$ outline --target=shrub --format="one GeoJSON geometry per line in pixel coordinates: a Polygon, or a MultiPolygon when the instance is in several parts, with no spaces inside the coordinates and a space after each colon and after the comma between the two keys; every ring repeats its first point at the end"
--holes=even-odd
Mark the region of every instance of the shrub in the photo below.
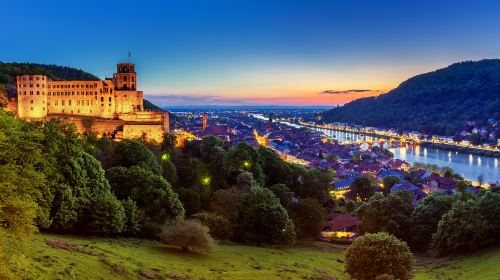
{"type": "Polygon", "coordinates": [[[231,238],[232,234],[232,228],[231,223],[227,219],[220,215],[215,213],[207,212],[201,212],[192,216],[193,219],[198,220],[202,224],[210,229],[210,234],[215,238],[221,240],[225,240],[231,238]]]}
{"type": "Polygon", "coordinates": [[[160,235],[160,239],[163,243],[174,246],[181,247],[183,251],[187,251],[191,250],[196,251],[203,251],[207,252],[212,250],[215,246],[215,242],[211,236],[210,237],[209,228],[203,225],[197,220],[186,220],[178,219],[175,224],[166,230],[160,235]]]}
{"type": "Polygon", "coordinates": [[[404,280],[412,278],[415,267],[415,259],[406,243],[387,233],[376,233],[374,234],[367,234],[356,239],[348,249],[346,255],[346,272],[354,279],[391,279],[390,277],[404,280]]]}

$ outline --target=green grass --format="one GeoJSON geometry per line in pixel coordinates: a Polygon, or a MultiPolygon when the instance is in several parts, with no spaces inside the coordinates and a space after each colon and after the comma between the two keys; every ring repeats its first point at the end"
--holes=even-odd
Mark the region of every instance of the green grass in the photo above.
{"type": "Polygon", "coordinates": [[[268,247],[257,247],[238,245],[220,245],[209,254],[185,253],[176,248],[168,247],[160,243],[135,239],[87,239],[65,236],[41,234],[30,245],[28,252],[30,265],[22,273],[23,277],[31,279],[135,279],[146,278],[145,274],[156,275],[158,279],[292,279],[310,279],[314,276],[321,275],[337,276],[338,279],[347,279],[343,273],[343,264],[336,259],[343,259],[344,250],[333,245],[316,242],[296,245],[290,248],[268,247]],[[78,251],[55,248],[45,243],[46,239],[59,239],[80,245],[95,255],[78,251]]]}
{"type": "MultiPolygon", "coordinates": [[[[209,254],[186,253],[159,243],[137,239],[96,239],[44,234],[39,234],[29,245],[22,270],[17,271],[18,276],[27,279],[207,279],[322,279],[317,276],[334,276],[338,279],[349,279],[344,273],[344,264],[338,261],[344,259],[345,247],[317,242],[300,243],[291,247],[257,247],[238,245],[220,245],[209,254]],[[45,242],[49,239],[63,240],[80,246],[76,249],[64,249],[52,247],[45,242]]],[[[416,279],[495,279],[500,279],[500,247],[476,253],[459,259],[431,259],[419,257],[416,279]]]]}

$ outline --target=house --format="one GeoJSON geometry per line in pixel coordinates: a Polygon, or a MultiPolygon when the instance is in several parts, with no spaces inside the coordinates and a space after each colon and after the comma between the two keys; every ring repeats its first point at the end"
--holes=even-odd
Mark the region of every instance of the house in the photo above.
{"type": "Polygon", "coordinates": [[[410,191],[413,195],[414,199],[413,201],[413,205],[416,206],[418,205],[418,201],[425,197],[426,193],[424,192],[418,187],[408,182],[403,182],[405,183],[395,184],[391,189],[391,193],[396,191],[403,190],[410,191]]]}
{"type": "Polygon", "coordinates": [[[451,193],[456,186],[457,185],[456,181],[450,178],[444,177],[442,177],[436,174],[434,174],[430,176],[423,180],[422,185],[422,190],[426,193],[442,192],[451,193]]]}
{"type": "Polygon", "coordinates": [[[388,170],[382,169],[377,174],[377,180],[380,182],[382,182],[384,177],[389,176],[394,176],[398,177],[398,178],[401,183],[404,182],[404,177],[401,171],[400,170],[392,169],[388,170]]]}
{"type": "Polygon", "coordinates": [[[329,241],[334,240],[350,240],[357,235],[357,228],[360,222],[358,218],[352,215],[348,214],[341,214],[336,216],[335,216],[328,219],[323,228],[321,235],[321,239],[329,241]]]}

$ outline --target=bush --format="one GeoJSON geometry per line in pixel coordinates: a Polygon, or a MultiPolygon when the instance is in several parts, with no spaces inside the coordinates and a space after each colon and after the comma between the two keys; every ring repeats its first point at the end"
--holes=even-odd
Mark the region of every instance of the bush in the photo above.
{"type": "Polygon", "coordinates": [[[415,267],[415,259],[406,243],[387,233],[377,233],[375,234],[367,234],[356,239],[348,249],[346,255],[346,272],[354,279],[391,279],[391,277],[404,280],[412,278],[415,267]]]}
{"type": "Polygon", "coordinates": [[[198,220],[202,224],[210,229],[210,234],[215,238],[219,240],[223,240],[230,239],[232,235],[232,228],[231,223],[227,219],[222,216],[215,213],[207,212],[201,212],[192,216],[193,219],[198,220]]]}
{"type": "Polygon", "coordinates": [[[191,250],[196,251],[202,251],[206,252],[210,251],[214,248],[216,243],[210,235],[209,228],[203,225],[199,221],[193,220],[184,220],[178,219],[174,225],[163,232],[160,236],[160,240],[164,243],[170,245],[181,247],[183,251],[187,251],[191,250]]]}

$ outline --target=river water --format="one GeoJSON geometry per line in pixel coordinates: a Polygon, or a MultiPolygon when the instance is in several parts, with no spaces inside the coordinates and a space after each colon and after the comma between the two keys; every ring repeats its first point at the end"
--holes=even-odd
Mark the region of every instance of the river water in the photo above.
{"type": "MultiPolygon", "coordinates": [[[[471,154],[446,151],[433,148],[426,148],[417,146],[415,147],[401,147],[389,149],[394,153],[395,158],[407,161],[411,164],[418,162],[437,165],[441,167],[447,166],[451,168],[458,174],[468,180],[474,181],[478,181],[478,177],[482,175],[485,182],[489,182],[500,181],[500,159],[496,158],[480,156],[471,154]]],[[[336,140],[340,143],[344,142],[367,141],[376,141],[382,139],[356,133],[346,132],[328,129],[308,127],[319,131],[336,140]]],[[[283,122],[282,123],[296,127],[304,127],[300,125],[283,122]]],[[[264,116],[258,116],[258,114],[254,114],[254,117],[265,120],[264,116]]]]}

